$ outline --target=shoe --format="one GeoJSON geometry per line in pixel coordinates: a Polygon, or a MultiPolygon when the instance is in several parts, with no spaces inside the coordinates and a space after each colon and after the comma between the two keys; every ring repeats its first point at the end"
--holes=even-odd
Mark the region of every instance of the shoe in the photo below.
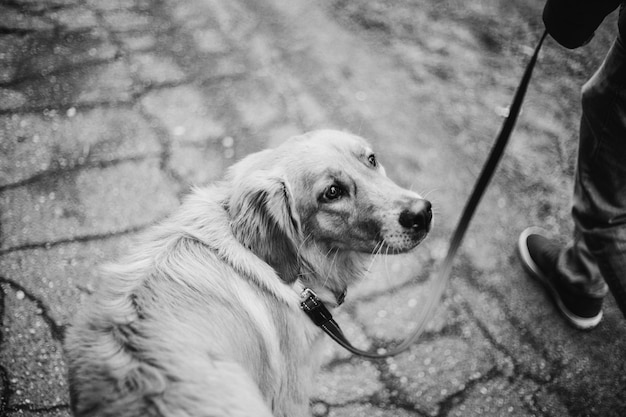
{"type": "Polygon", "coordinates": [[[546,287],[560,311],[571,325],[581,330],[589,330],[597,326],[602,318],[602,298],[590,297],[580,293],[566,283],[562,282],[557,271],[557,261],[562,247],[544,236],[546,232],[540,228],[532,227],[526,229],[520,234],[518,242],[519,255],[526,270],[531,276],[546,287]]]}

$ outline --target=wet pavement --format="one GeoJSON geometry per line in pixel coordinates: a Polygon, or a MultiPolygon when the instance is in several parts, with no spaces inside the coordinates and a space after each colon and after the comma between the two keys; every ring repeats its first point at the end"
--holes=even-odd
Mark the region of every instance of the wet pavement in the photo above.
{"type": "MultiPolygon", "coordinates": [[[[496,133],[500,120],[496,113],[470,114],[466,103],[488,99],[506,106],[512,85],[498,86],[498,67],[489,76],[482,74],[484,48],[460,27],[451,32],[458,42],[441,43],[436,32],[417,45],[384,28],[389,23],[375,14],[358,14],[348,2],[256,0],[16,0],[0,2],[0,381],[0,416],[69,416],[62,343],[67,324],[97,284],[97,265],[123,255],[139,234],[174,210],[190,187],[218,180],[229,165],[251,152],[273,146],[292,135],[315,128],[330,127],[350,130],[371,139],[391,178],[428,196],[435,205],[435,228],[427,241],[411,256],[377,258],[367,279],[352,290],[337,319],[359,347],[381,347],[403,338],[433,290],[431,277],[492,139],[484,131],[496,133]],[[444,65],[450,56],[463,56],[476,77],[477,91],[448,89],[457,75],[444,65]],[[387,37],[374,36],[363,28],[380,29],[387,37]],[[497,86],[478,91],[482,84],[497,86]]],[[[443,301],[422,339],[409,351],[393,359],[372,362],[353,357],[329,343],[312,402],[312,414],[320,416],[626,416],[626,324],[611,298],[606,301],[604,321],[592,332],[578,332],[565,324],[540,288],[523,273],[515,254],[516,234],[533,221],[563,236],[571,231],[568,218],[572,144],[541,140],[571,128],[548,103],[549,91],[539,88],[529,92],[528,103],[514,142],[471,227],[443,301]]],[[[410,19],[427,25],[432,16],[414,9],[410,19]]],[[[515,58],[525,60],[524,50],[515,58]]]]}

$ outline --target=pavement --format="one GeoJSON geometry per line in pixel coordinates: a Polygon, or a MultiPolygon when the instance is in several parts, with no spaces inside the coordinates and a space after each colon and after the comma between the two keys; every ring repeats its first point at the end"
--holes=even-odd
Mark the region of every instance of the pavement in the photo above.
{"type": "MultiPolygon", "coordinates": [[[[459,44],[404,44],[401,39],[382,39],[363,29],[385,29],[379,19],[361,20],[358,28],[327,3],[271,0],[13,0],[0,2],[0,416],[70,416],[62,346],[65,331],[81,302],[87,302],[98,281],[97,266],[125,253],[138,235],[173,211],[189,188],[219,179],[228,166],[248,153],[272,146],[297,133],[323,127],[346,129],[370,138],[390,176],[400,184],[426,193],[435,205],[435,230],[414,255],[375,258],[370,276],[350,292],[337,320],[360,348],[392,345],[406,335],[434,288],[432,277],[446,249],[446,243],[490,144],[490,136],[478,137],[464,127],[480,122],[495,133],[501,120],[496,114],[465,114],[464,102],[483,99],[469,89],[447,96],[445,58],[461,54],[469,65],[484,62],[462,54],[484,52],[464,31],[457,29],[459,44]],[[435,73],[437,82],[423,82],[435,73]]],[[[539,286],[525,275],[514,253],[517,234],[530,222],[544,222],[552,232],[567,232],[571,166],[555,157],[571,161],[573,153],[554,140],[549,146],[535,138],[558,127],[558,116],[529,133],[529,119],[545,120],[546,100],[541,90],[532,90],[519,134],[530,140],[514,143],[469,232],[444,297],[424,335],[407,353],[381,362],[355,358],[329,342],[311,405],[313,416],[626,416],[626,323],[609,296],[603,322],[592,332],[579,332],[565,324],[539,286]]],[[[511,90],[492,87],[485,93],[507,102],[511,90]]],[[[476,83],[493,82],[495,76],[476,78],[476,83]]]]}

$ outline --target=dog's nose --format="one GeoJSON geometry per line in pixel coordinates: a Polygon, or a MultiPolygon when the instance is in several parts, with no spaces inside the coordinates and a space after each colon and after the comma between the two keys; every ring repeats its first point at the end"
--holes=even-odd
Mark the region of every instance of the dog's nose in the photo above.
{"type": "Polygon", "coordinates": [[[432,206],[430,202],[421,198],[412,207],[401,212],[399,218],[400,225],[405,228],[412,228],[420,230],[428,229],[432,220],[432,206]]]}

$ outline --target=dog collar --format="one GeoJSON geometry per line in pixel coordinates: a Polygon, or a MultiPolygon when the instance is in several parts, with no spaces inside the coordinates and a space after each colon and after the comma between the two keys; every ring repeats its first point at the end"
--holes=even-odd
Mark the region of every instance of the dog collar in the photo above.
{"type": "MultiPolygon", "coordinates": [[[[295,291],[299,294],[301,300],[305,297],[305,293],[307,296],[311,293],[315,294],[312,289],[305,286],[300,279],[297,279],[293,287],[295,291]]],[[[342,305],[345,301],[347,294],[347,287],[342,290],[327,290],[334,295],[335,301],[334,307],[338,307],[342,305]]],[[[321,301],[321,300],[316,294],[315,297],[321,301]]],[[[330,299],[326,301],[330,303],[330,299]]]]}
{"type": "Polygon", "coordinates": [[[316,325],[321,327],[330,322],[334,322],[332,315],[325,305],[313,290],[305,287],[300,295],[300,306],[302,310],[316,325]]]}

